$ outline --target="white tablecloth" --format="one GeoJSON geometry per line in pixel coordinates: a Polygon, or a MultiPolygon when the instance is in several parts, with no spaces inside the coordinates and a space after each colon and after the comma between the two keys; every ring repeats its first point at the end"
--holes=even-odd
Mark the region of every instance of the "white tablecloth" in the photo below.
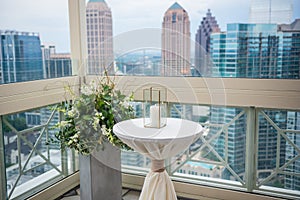
{"type": "Polygon", "coordinates": [[[202,127],[198,123],[182,119],[170,118],[167,119],[167,126],[160,129],[154,128],[145,128],[143,124],[143,118],[128,120],[116,124],[113,128],[113,132],[125,143],[130,146],[136,151],[152,159],[152,170],[147,174],[142,191],[140,196],[140,200],[172,200],[177,199],[173,185],[166,171],[159,169],[163,168],[163,159],[174,156],[189,147],[190,144],[197,140],[202,132],[202,127]]]}

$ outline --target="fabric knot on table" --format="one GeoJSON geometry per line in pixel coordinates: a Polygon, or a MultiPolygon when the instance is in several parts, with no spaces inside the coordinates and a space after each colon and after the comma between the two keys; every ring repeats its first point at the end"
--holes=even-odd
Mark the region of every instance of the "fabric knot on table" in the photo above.
{"type": "Polygon", "coordinates": [[[151,165],[151,171],[156,172],[163,172],[165,169],[164,164],[164,160],[152,160],[151,165]]]}

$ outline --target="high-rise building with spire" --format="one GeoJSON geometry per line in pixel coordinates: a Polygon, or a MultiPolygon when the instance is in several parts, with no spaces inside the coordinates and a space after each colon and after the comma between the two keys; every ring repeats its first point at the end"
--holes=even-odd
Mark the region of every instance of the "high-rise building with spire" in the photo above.
{"type": "Polygon", "coordinates": [[[161,76],[177,76],[184,75],[182,76],[190,75],[190,24],[189,17],[187,11],[180,6],[176,1],[169,9],[165,12],[162,25],[162,61],[161,76]]]}
{"type": "Polygon", "coordinates": [[[221,31],[217,22],[214,16],[213,17],[209,8],[208,11],[206,15],[202,20],[197,31],[195,38],[196,43],[195,44],[195,68],[198,73],[202,76],[209,76],[211,71],[210,72],[209,61],[210,37],[211,33],[215,32],[219,32],[221,31]]]}
{"type": "Polygon", "coordinates": [[[87,27],[88,61],[88,74],[99,74],[103,73],[105,69],[109,71],[113,70],[114,57],[113,54],[113,40],[112,35],[113,37],[112,24],[112,17],[111,10],[108,6],[104,0],[91,0],[87,3],[86,12],[87,27]]]}

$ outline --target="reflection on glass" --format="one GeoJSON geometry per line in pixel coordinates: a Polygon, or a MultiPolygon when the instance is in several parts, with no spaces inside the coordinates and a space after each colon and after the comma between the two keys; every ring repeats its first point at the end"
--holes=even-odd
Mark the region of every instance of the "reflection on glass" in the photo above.
{"type": "Polygon", "coordinates": [[[48,187],[55,180],[61,179],[77,170],[72,152],[66,152],[62,154],[59,143],[55,143],[51,140],[57,130],[52,127],[59,121],[59,114],[51,109],[50,107],[45,107],[40,109],[28,111],[12,115],[3,116],[4,144],[6,165],[7,190],[9,198],[13,198],[22,195],[30,195],[32,188],[38,187],[42,189],[48,187]]]}

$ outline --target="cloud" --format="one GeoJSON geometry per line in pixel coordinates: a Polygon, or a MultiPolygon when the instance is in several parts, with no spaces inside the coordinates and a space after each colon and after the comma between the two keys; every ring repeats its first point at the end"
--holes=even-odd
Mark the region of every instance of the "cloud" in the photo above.
{"type": "MultiPolygon", "coordinates": [[[[55,44],[57,48],[63,51],[69,51],[69,33],[68,10],[68,0],[1,0],[0,13],[0,29],[11,29],[21,31],[39,32],[43,42],[50,42],[55,44]]],[[[164,13],[176,0],[106,0],[107,4],[112,10],[114,33],[116,35],[133,30],[147,28],[161,28],[164,13]]],[[[211,9],[212,13],[216,18],[221,27],[225,32],[227,23],[240,22],[247,22],[250,2],[250,0],[188,0],[177,0],[178,3],[188,12],[191,23],[191,33],[193,37],[203,17],[206,15],[207,9],[211,9]]],[[[294,4],[294,17],[300,18],[300,9],[296,9],[300,6],[300,0],[293,0],[294,4]]]]}
{"type": "Polygon", "coordinates": [[[69,33],[68,10],[68,0],[50,0],[52,1],[44,0],[5,0],[1,1],[0,12],[0,30],[13,30],[20,31],[35,32],[39,33],[41,38],[42,42],[55,44],[61,51],[69,51],[69,33]]]}
{"type": "MultiPolygon", "coordinates": [[[[130,0],[122,1],[122,3],[118,0],[106,0],[107,4],[111,7],[113,17],[114,25],[114,33],[117,34],[124,32],[128,30],[132,30],[140,28],[145,28],[149,27],[156,28],[161,28],[164,14],[167,9],[176,1],[172,0],[140,0],[138,1],[134,0],[130,0]]],[[[224,30],[228,19],[231,23],[234,19],[238,19],[243,22],[246,22],[248,18],[248,12],[249,4],[250,0],[243,1],[237,0],[229,0],[225,1],[215,0],[178,0],[177,2],[188,12],[191,23],[191,32],[193,35],[196,31],[203,17],[205,17],[207,10],[211,9],[213,14],[216,18],[224,30]],[[234,9],[234,13],[232,12],[234,9]]]]}

